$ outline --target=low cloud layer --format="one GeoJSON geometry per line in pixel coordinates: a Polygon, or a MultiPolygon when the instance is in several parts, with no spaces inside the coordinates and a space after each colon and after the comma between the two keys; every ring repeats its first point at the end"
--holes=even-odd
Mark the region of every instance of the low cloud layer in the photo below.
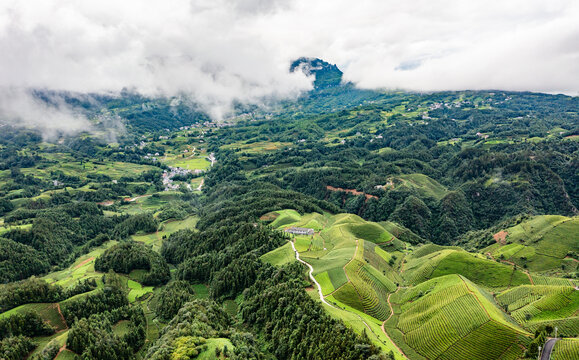
{"type": "MultiPolygon", "coordinates": [[[[112,1],[34,0],[28,1],[6,0],[0,3],[0,73],[0,106],[3,112],[19,112],[20,106],[8,94],[30,88],[84,92],[119,92],[124,87],[148,95],[185,95],[200,103],[215,119],[224,118],[234,101],[254,103],[266,98],[294,97],[311,87],[311,80],[298,73],[288,74],[289,62],[300,56],[318,57],[337,64],[345,73],[345,78],[361,87],[417,90],[422,91],[476,89],[522,90],[579,94],[579,2],[572,0],[471,0],[428,0],[398,1],[386,0],[332,1],[280,0],[176,0],[168,2],[136,0],[112,1]]],[[[46,116],[46,121],[60,121],[46,116]]],[[[30,114],[17,114],[22,118],[30,114]]]]}
{"type": "MultiPolygon", "coordinates": [[[[45,139],[51,140],[56,138],[63,133],[69,134],[84,131],[92,131],[92,123],[80,112],[75,110],[65,103],[64,99],[56,95],[50,96],[50,99],[41,100],[30,91],[21,89],[9,88],[0,88],[0,123],[6,124],[36,128],[41,131],[45,139]]],[[[106,134],[111,139],[111,134],[106,134]]]]}

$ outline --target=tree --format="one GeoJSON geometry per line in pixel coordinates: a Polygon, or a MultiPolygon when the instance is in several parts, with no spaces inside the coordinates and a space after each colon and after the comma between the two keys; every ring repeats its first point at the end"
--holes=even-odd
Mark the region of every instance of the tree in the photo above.
{"type": "Polygon", "coordinates": [[[431,211],[422,200],[414,196],[409,196],[401,205],[400,204],[391,215],[390,219],[398,222],[423,237],[428,238],[430,233],[430,229],[431,211]]]}

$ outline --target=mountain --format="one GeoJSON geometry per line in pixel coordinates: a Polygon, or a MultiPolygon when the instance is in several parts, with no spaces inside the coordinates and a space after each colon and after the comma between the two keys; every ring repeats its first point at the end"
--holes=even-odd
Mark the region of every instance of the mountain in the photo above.
{"type": "MultiPolygon", "coordinates": [[[[467,91],[424,94],[362,90],[342,81],[340,69],[321,60],[302,58],[292,64],[292,69],[315,76],[315,88],[294,100],[279,101],[267,109],[238,106],[238,117],[226,124],[212,121],[193,105],[175,99],[149,98],[126,92],[117,97],[58,93],[58,97],[82,110],[96,128],[77,135],[67,134],[47,142],[36,129],[4,125],[0,136],[0,358],[178,359],[535,359],[548,340],[553,345],[552,359],[576,359],[579,351],[578,280],[579,133],[579,97],[502,91],[467,91]],[[108,118],[120,121],[125,129],[112,143],[104,140],[108,118]]],[[[56,95],[40,91],[37,98],[51,101],[56,95]]]]}
{"type": "Polygon", "coordinates": [[[290,72],[301,71],[306,75],[314,77],[314,89],[319,90],[342,85],[342,77],[343,73],[335,64],[331,64],[318,58],[312,58],[302,57],[293,61],[290,66],[290,72]]]}

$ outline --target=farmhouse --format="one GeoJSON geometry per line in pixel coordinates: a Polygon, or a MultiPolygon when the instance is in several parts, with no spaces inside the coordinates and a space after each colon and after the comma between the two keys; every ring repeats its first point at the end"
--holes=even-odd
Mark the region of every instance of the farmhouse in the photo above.
{"type": "Polygon", "coordinates": [[[314,230],[310,228],[291,227],[287,229],[286,228],[285,232],[298,235],[314,235],[314,230]]]}

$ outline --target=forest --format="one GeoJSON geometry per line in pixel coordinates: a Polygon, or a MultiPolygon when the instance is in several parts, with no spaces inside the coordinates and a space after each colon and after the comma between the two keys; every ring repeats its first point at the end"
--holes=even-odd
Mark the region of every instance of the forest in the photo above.
{"type": "MultiPolygon", "coordinates": [[[[443,304],[442,294],[459,294],[466,304],[481,303],[490,320],[511,341],[503,347],[514,354],[510,359],[535,356],[537,344],[543,343],[555,324],[572,343],[577,329],[574,295],[558,298],[577,282],[577,238],[574,232],[579,202],[579,98],[560,95],[490,91],[419,93],[365,91],[341,82],[341,71],[328,65],[312,63],[325,69],[314,89],[294,102],[281,102],[268,109],[255,109],[229,126],[207,125],[212,120],[193,106],[127,93],[118,98],[100,97],[96,106],[71,94],[65,100],[84,108],[88,115],[107,110],[122,118],[129,130],[111,144],[92,134],[63,135],[57,143],[46,142],[35,130],[6,126],[0,136],[0,359],[372,359],[429,358],[428,333],[412,338],[410,314],[427,318],[419,304],[443,304]],[[310,239],[291,236],[283,229],[296,224],[316,231],[310,239]],[[542,258],[542,242],[556,238],[557,260],[542,258]],[[329,246],[344,246],[339,255],[325,263],[329,246]],[[519,290],[530,303],[514,303],[509,291],[519,290]],[[294,258],[297,252],[313,265],[314,273],[294,258]],[[559,307],[547,311],[547,298],[559,307]],[[501,231],[510,234],[501,242],[501,231]]],[[[432,323],[450,314],[432,314],[432,323]]],[[[309,59],[301,59],[291,67],[305,66],[309,59]]],[[[483,328],[476,339],[490,339],[483,328]]],[[[457,359],[450,351],[443,358],[457,359]]]]}

